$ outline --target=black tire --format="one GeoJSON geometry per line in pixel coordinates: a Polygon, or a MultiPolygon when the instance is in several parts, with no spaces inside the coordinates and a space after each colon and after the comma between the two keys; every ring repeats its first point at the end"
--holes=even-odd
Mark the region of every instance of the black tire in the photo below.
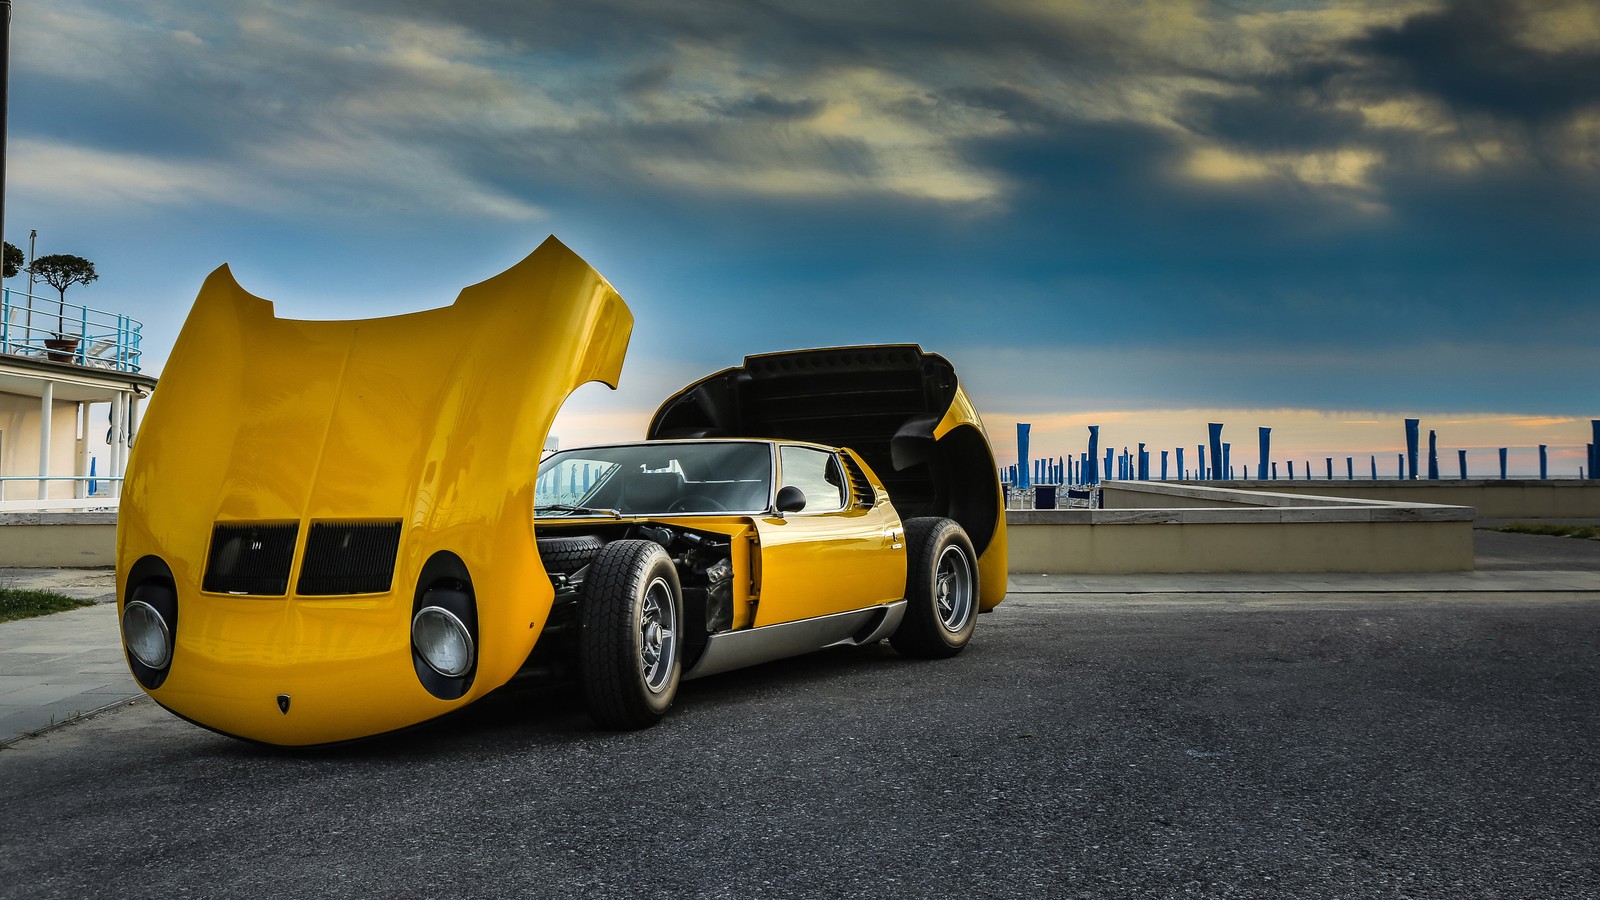
{"type": "Polygon", "coordinates": [[[889,641],[901,655],[923,658],[950,658],[961,652],[973,634],[978,608],[978,579],[976,556],[969,538],[958,523],[946,518],[926,517],[904,521],[907,555],[906,615],[889,641]]]}
{"type": "Polygon", "coordinates": [[[606,542],[602,538],[592,535],[557,535],[536,538],[537,549],[542,563],[548,573],[570,573],[590,563],[606,542]]]}
{"type": "Polygon", "coordinates": [[[640,729],[656,724],[671,706],[681,678],[683,605],[681,587],[674,564],[658,544],[644,540],[616,540],[605,545],[594,558],[585,582],[580,606],[579,665],[587,707],[593,720],[603,728],[622,730],[640,729]]]}

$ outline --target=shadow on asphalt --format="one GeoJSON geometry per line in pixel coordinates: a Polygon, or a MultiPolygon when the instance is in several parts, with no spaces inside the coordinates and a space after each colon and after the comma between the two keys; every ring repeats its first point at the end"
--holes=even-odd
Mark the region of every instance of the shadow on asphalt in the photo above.
{"type": "MultiPolygon", "coordinates": [[[[391,761],[439,757],[460,753],[464,746],[501,745],[505,743],[564,744],[576,740],[607,742],[626,739],[632,733],[598,729],[587,715],[580,687],[575,683],[540,685],[508,685],[453,713],[398,731],[342,743],[309,747],[282,747],[252,742],[213,732],[215,743],[210,747],[216,757],[232,759],[262,758],[391,761]]],[[[885,641],[873,646],[830,649],[682,683],[669,717],[690,715],[695,710],[757,701],[766,694],[811,691],[875,668],[931,665],[929,661],[901,657],[885,641]]]]}

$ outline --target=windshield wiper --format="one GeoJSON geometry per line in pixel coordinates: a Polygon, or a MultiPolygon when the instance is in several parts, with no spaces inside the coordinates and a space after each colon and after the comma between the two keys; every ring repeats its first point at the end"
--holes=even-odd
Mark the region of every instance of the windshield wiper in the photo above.
{"type": "Polygon", "coordinates": [[[581,515],[607,515],[614,518],[621,518],[621,512],[615,509],[603,508],[594,508],[582,506],[561,504],[552,504],[548,505],[538,505],[533,508],[536,516],[544,512],[550,511],[581,515]]]}

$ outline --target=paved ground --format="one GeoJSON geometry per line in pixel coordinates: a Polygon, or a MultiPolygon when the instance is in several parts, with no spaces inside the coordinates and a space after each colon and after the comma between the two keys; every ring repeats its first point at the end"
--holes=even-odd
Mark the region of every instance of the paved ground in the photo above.
{"type": "MultiPolygon", "coordinates": [[[[1410,593],[1600,591],[1600,542],[1481,531],[1474,532],[1477,572],[1382,575],[1193,575],[1071,576],[1012,573],[1011,590],[1016,594],[1197,593],[1410,593]]],[[[79,716],[140,696],[121,653],[114,613],[101,606],[15,623],[0,623],[0,748],[79,716]]],[[[45,589],[110,604],[115,601],[114,573],[108,569],[0,569],[0,586],[45,589]]]]}
{"type": "MultiPolygon", "coordinates": [[[[826,653],[690,683],[662,727],[624,735],[595,732],[571,697],[555,692],[502,694],[429,728],[336,751],[287,754],[202,732],[144,701],[0,749],[0,896],[610,896],[1469,897],[1596,898],[1600,887],[1600,591],[1195,591],[1188,593],[1046,593],[1021,585],[960,658],[932,664],[899,660],[888,648],[826,653]]],[[[1490,550],[1534,568],[1557,558],[1574,577],[1594,572],[1566,539],[1492,535],[1490,550]]],[[[51,618],[109,612],[104,606],[51,618]]]]}

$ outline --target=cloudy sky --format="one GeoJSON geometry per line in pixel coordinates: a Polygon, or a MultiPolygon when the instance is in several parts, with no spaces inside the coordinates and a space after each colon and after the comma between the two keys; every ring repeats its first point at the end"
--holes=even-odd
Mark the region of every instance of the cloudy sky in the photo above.
{"type": "Polygon", "coordinates": [[[1007,458],[1016,421],[1033,421],[1035,446],[1075,454],[1096,422],[1110,445],[1193,446],[1219,420],[1253,460],[1256,425],[1269,425],[1285,455],[1394,453],[1405,415],[1438,429],[1442,448],[1470,447],[1483,474],[1496,446],[1513,445],[1514,469],[1545,441],[1561,474],[1574,474],[1600,402],[1600,8],[1587,0],[1168,2],[1044,0],[666,0],[285,0],[55,0],[16,4],[12,30],[6,239],[93,259],[103,278],[68,297],[144,320],[146,361],[158,371],[204,275],[223,262],[286,317],[363,317],[443,305],[555,234],[610,278],[637,314],[623,390],[582,389],[557,428],[563,442],[636,436],[659,399],[690,379],[759,351],[864,342],[915,341],[957,363],[1007,458]]]}

